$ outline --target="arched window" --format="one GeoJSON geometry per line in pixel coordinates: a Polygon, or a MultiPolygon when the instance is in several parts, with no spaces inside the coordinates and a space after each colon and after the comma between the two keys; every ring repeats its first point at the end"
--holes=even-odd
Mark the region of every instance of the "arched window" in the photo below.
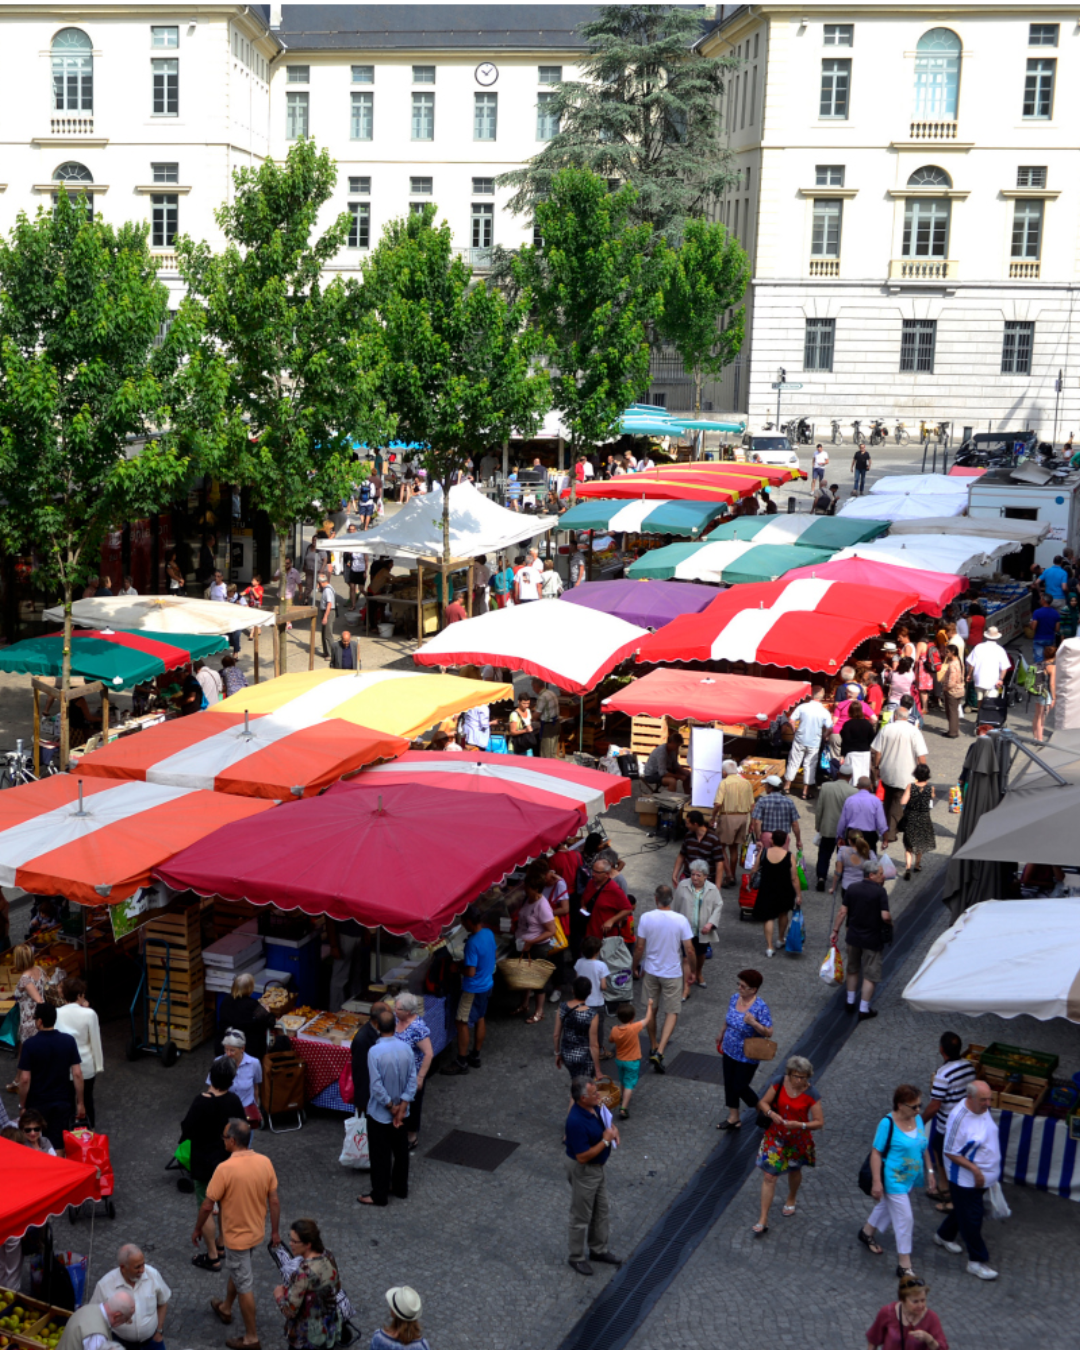
{"type": "MultiPolygon", "coordinates": [[[[902,257],[944,258],[948,256],[950,213],[951,202],[947,197],[920,196],[906,198],[902,257]]],[[[952,180],[945,171],[936,166],[923,166],[910,175],[907,186],[916,189],[937,189],[944,192],[952,187],[952,180]]]]}
{"type": "Polygon", "coordinates": [[[955,119],[957,115],[960,68],[962,46],[959,37],[951,30],[939,26],[928,31],[919,40],[916,48],[914,117],[922,119],[955,119]]]}
{"type": "MultiPolygon", "coordinates": [[[[51,177],[54,183],[65,185],[65,190],[73,197],[77,197],[80,189],[93,184],[93,176],[85,166],[77,162],[68,162],[60,164],[51,177]]],[[[87,216],[91,220],[93,216],[93,198],[88,190],[85,196],[87,216]]],[[[53,193],[54,209],[58,202],[59,193],[53,193]]]]}
{"type": "Polygon", "coordinates": [[[55,111],[93,112],[93,66],[92,45],[88,35],[76,28],[64,28],[57,33],[52,42],[53,103],[55,111]]]}

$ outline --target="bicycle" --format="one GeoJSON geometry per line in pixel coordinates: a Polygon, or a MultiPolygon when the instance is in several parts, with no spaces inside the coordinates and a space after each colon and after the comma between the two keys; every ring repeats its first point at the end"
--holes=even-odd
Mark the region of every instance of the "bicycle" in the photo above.
{"type": "Polygon", "coordinates": [[[888,434],[887,427],[884,421],[876,419],[871,423],[870,444],[872,448],[884,443],[887,439],[888,434]]]}
{"type": "Polygon", "coordinates": [[[861,443],[863,436],[861,427],[861,423],[859,419],[854,419],[852,425],[853,430],[852,437],[852,443],[857,446],[861,443]]]}
{"type": "Polygon", "coordinates": [[[910,439],[910,435],[905,426],[902,422],[898,422],[895,429],[895,444],[902,445],[909,443],[910,439]]]}
{"type": "Polygon", "coordinates": [[[17,739],[15,751],[4,752],[0,757],[4,762],[0,768],[0,790],[11,787],[20,786],[37,781],[32,766],[32,756],[23,752],[23,740],[17,739]]]}
{"type": "Polygon", "coordinates": [[[831,442],[834,446],[843,445],[843,435],[840,428],[840,421],[833,419],[831,425],[832,425],[831,442]]]}

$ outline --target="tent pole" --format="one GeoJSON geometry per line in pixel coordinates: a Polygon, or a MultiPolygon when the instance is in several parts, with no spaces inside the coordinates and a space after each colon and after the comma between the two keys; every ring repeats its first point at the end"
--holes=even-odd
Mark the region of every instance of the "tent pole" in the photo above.
{"type": "Polygon", "coordinates": [[[273,626],[272,644],[273,648],[273,658],[274,678],[278,677],[282,674],[281,659],[282,630],[279,626],[277,618],[275,618],[273,626]]]}
{"type": "Polygon", "coordinates": [[[259,626],[257,625],[252,629],[253,641],[253,678],[256,685],[259,681],[259,626]]]}
{"type": "Polygon", "coordinates": [[[109,721],[109,698],[107,688],[102,688],[101,696],[102,700],[102,746],[107,745],[108,741],[109,721]]]}
{"type": "Polygon", "coordinates": [[[584,709],[584,697],[583,694],[579,696],[579,752],[584,753],[583,731],[584,709]]]}
{"type": "Polygon", "coordinates": [[[309,656],[309,671],[313,671],[315,667],[316,611],[312,613],[310,621],[309,656]]]}
{"type": "Polygon", "coordinates": [[[35,683],[32,687],[33,707],[33,757],[35,777],[40,778],[41,769],[40,764],[40,712],[39,693],[35,683]]]}
{"type": "Polygon", "coordinates": [[[417,558],[417,636],[418,646],[423,645],[423,569],[422,560],[417,558]]]}
{"type": "Polygon", "coordinates": [[[470,618],[473,616],[473,600],[475,565],[475,559],[470,558],[468,567],[467,584],[467,613],[470,618]]]}

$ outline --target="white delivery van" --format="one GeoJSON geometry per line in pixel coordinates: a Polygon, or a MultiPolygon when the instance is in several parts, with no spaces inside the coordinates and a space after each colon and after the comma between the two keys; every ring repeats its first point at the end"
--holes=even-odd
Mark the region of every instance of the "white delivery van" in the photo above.
{"type": "Polygon", "coordinates": [[[798,470],[800,466],[798,457],[789,438],[780,431],[748,428],[741,439],[748,462],[788,468],[798,470]]]}
{"type": "MultiPolygon", "coordinates": [[[[1027,520],[1049,525],[1049,534],[1032,549],[1027,545],[1022,552],[1024,557],[1047,568],[1066,545],[1076,547],[1080,536],[1080,470],[1057,474],[1033,464],[1024,464],[1017,468],[992,471],[972,481],[968,514],[971,518],[987,520],[987,535],[993,536],[993,522],[998,519],[1027,520]]],[[[1009,555],[1018,560],[1022,555],[1009,555]]]]}

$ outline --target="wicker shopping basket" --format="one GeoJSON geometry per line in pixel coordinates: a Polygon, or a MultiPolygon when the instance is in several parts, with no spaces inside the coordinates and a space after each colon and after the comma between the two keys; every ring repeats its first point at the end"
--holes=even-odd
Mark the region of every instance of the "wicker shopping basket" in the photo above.
{"type": "Polygon", "coordinates": [[[530,960],[519,958],[507,958],[498,962],[497,966],[510,988],[521,990],[542,990],[557,969],[551,962],[541,959],[530,960]]]}

